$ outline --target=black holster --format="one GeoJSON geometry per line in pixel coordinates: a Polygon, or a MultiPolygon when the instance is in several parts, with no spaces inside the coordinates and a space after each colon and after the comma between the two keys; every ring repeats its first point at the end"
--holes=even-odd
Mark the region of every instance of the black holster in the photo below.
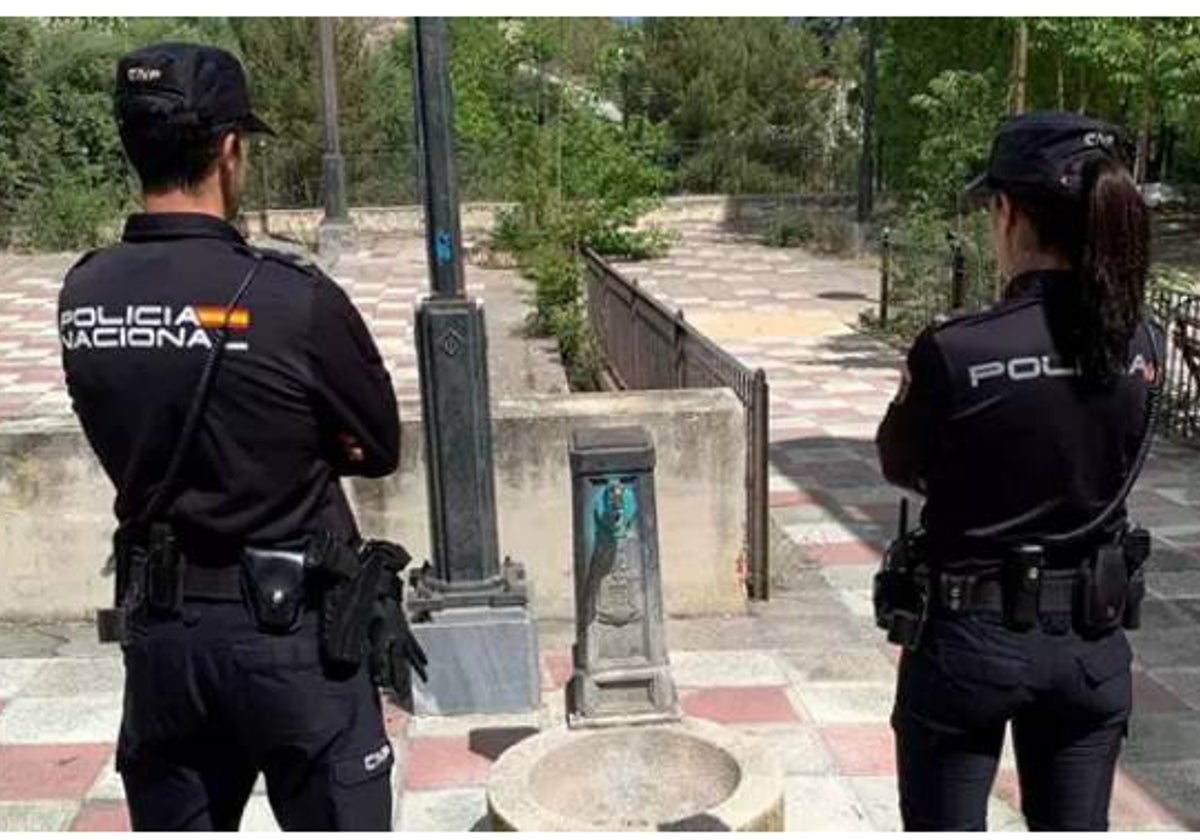
{"type": "Polygon", "coordinates": [[[1083,636],[1104,635],[1120,626],[1124,616],[1129,579],[1122,549],[1118,543],[1099,546],[1080,568],[1076,592],[1076,607],[1075,611],[1077,630],[1083,636]]]}
{"type": "Polygon", "coordinates": [[[329,581],[322,597],[321,618],[321,644],[323,659],[332,664],[346,666],[359,666],[365,655],[368,643],[368,630],[384,572],[380,564],[363,562],[358,553],[346,546],[339,545],[324,554],[324,574],[329,581]]]}
{"type": "Polygon", "coordinates": [[[1144,565],[1150,554],[1150,533],[1141,527],[1122,531],[1115,539],[1096,548],[1080,568],[1076,592],[1075,618],[1077,631],[1082,635],[1092,637],[1106,634],[1122,626],[1132,630],[1140,626],[1140,609],[1145,593],[1144,565]]]}
{"type": "Polygon", "coordinates": [[[879,569],[873,579],[873,602],[876,625],[886,631],[889,642],[913,651],[918,647],[929,612],[930,601],[929,580],[922,542],[918,533],[902,535],[894,540],[885,552],[879,569]]]}
{"type": "Polygon", "coordinates": [[[113,537],[114,596],[112,608],[99,610],[97,617],[98,638],[101,643],[124,642],[128,639],[130,622],[141,609],[156,617],[170,618],[179,615],[183,598],[183,578],[185,561],[179,550],[170,523],[157,522],[144,529],[118,528],[113,537]]]}
{"type": "Polygon", "coordinates": [[[1123,540],[1123,551],[1129,580],[1122,625],[1127,629],[1140,629],[1141,606],[1146,590],[1144,566],[1151,553],[1151,534],[1144,528],[1139,527],[1128,530],[1123,540]]]}

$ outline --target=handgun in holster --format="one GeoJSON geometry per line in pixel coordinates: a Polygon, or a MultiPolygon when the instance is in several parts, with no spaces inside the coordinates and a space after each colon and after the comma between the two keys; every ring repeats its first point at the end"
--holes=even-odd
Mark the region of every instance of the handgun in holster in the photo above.
{"type": "Polygon", "coordinates": [[[876,624],[887,632],[888,641],[914,651],[918,645],[929,610],[928,579],[920,573],[924,566],[923,547],[920,531],[909,532],[907,523],[908,503],[904,498],[901,502],[898,534],[884,553],[879,570],[873,579],[873,600],[876,624]]]}
{"type": "Polygon", "coordinates": [[[321,651],[325,661],[336,666],[357,666],[363,660],[368,640],[368,625],[384,569],[378,564],[366,564],[361,561],[359,553],[348,545],[328,535],[321,535],[314,544],[311,554],[310,571],[321,583],[323,591],[321,606],[321,651]]]}
{"type": "Polygon", "coordinates": [[[1125,532],[1122,541],[1122,551],[1128,575],[1128,588],[1122,622],[1125,629],[1139,629],[1141,622],[1141,606],[1146,592],[1145,573],[1144,566],[1151,553],[1151,534],[1146,528],[1134,527],[1125,532]]]}
{"type": "Polygon", "coordinates": [[[1081,635],[1088,636],[1102,635],[1118,628],[1137,629],[1140,625],[1141,604],[1145,594],[1144,565],[1151,552],[1151,537],[1146,529],[1140,527],[1124,528],[1116,535],[1093,550],[1080,568],[1077,584],[1076,625],[1081,635]]]}

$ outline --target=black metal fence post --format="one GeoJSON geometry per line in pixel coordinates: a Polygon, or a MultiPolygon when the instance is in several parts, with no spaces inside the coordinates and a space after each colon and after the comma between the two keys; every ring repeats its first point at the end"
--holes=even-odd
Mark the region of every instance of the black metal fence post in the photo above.
{"type": "Polygon", "coordinates": [[[759,368],[754,371],[748,417],[750,426],[748,439],[749,451],[747,461],[749,470],[748,483],[747,529],[750,566],[748,593],[753,600],[768,600],[770,593],[770,574],[768,556],[768,501],[769,389],[765,371],[759,368]]]}
{"type": "Polygon", "coordinates": [[[948,234],[951,246],[951,285],[950,306],[952,310],[961,308],[965,305],[966,289],[966,264],[964,250],[960,239],[955,234],[948,234]]]}
{"type": "Polygon", "coordinates": [[[687,388],[685,341],[686,337],[686,325],[683,310],[679,309],[675,315],[673,338],[673,357],[675,388],[687,388]]]}
{"type": "Polygon", "coordinates": [[[882,328],[887,326],[888,318],[888,301],[890,289],[891,233],[890,228],[885,227],[882,234],[881,251],[881,263],[879,305],[879,324],[882,328]]]}

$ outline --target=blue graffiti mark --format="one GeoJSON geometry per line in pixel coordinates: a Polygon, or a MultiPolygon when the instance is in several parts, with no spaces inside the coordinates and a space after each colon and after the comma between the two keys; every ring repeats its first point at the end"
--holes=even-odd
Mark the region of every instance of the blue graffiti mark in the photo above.
{"type": "Polygon", "coordinates": [[[438,263],[442,265],[450,263],[453,258],[453,246],[450,234],[445,231],[439,231],[436,236],[435,241],[435,257],[438,263]]]}

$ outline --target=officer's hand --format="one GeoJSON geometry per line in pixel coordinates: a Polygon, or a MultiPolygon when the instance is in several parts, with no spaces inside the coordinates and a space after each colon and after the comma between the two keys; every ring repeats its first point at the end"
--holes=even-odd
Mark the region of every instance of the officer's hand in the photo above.
{"type": "Polygon", "coordinates": [[[345,432],[338,433],[338,442],[342,446],[343,452],[347,459],[351,463],[362,463],[365,459],[365,455],[360,442],[352,435],[345,432]]]}

